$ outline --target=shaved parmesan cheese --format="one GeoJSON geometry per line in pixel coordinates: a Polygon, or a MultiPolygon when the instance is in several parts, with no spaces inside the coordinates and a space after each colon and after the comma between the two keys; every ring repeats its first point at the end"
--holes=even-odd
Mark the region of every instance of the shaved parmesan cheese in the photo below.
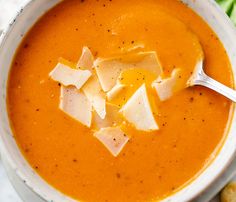
{"type": "Polygon", "coordinates": [[[126,85],[119,83],[118,83],[108,92],[107,93],[107,97],[108,101],[110,101],[116,97],[120,92],[121,94],[121,92],[126,86],[126,85]]]}
{"type": "Polygon", "coordinates": [[[87,98],[84,94],[84,93],[78,90],[77,88],[73,87],[69,87],[61,86],[60,104],[59,107],[61,110],[70,116],[84,125],[88,127],[92,126],[91,125],[92,115],[92,106],[87,98]]]}
{"type": "Polygon", "coordinates": [[[94,113],[94,116],[93,121],[95,125],[95,127],[101,129],[99,128],[104,128],[108,127],[117,126],[121,124],[123,120],[123,119],[120,113],[119,112],[119,107],[115,105],[107,103],[106,106],[106,114],[105,119],[101,119],[101,117],[96,113],[94,113]]]}
{"type": "Polygon", "coordinates": [[[91,72],[87,70],[81,70],[73,69],[61,63],[58,63],[56,67],[50,72],[49,76],[54,80],[61,83],[65,86],[73,85],[74,86],[78,89],[80,89],[85,83],[89,78],[91,76],[91,72]]]}
{"type": "Polygon", "coordinates": [[[110,127],[106,128],[103,128],[99,130],[100,131],[94,133],[94,136],[108,149],[113,156],[117,157],[122,150],[126,144],[128,142],[129,138],[119,127],[110,127]]]}
{"type": "Polygon", "coordinates": [[[152,87],[155,88],[156,91],[161,101],[164,101],[168,99],[174,94],[176,85],[180,75],[181,71],[179,68],[173,70],[170,78],[164,79],[163,79],[160,77],[152,83],[152,87]]]}
{"type": "Polygon", "coordinates": [[[140,49],[144,49],[145,47],[144,43],[139,42],[134,44],[133,44],[126,47],[122,47],[121,50],[121,51],[125,53],[139,50],[140,49]]]}
{"type": "Polygon", "coordinates": [[[94,109],[102,119],[104,119],[106,115],[106,103],[105,94],[102,90],[98,79],[96,75],[93,75],[89,80],[83,87],[82,89],[84,93],[92,105],[94,109]]]}
{"type": "Polygon", "coordinates": [[[157,52],[154,51],[150,52],[141,52],[134,54],[129,54],[123,55],[119,57],[107,58],[106,59],[98,58],[94,63],[95,68],[100,82],[103,90],[106,92],[110,90],[115,86],[117,79],[122,71],[126,69],[133,68],[139,68],[148,70],[152,72],[158,76],[162,73],[162,69],[156,53],[157,52]]]}
{"type": "Polygon", "coordinates": [[[126,119],[136,127],[136,129],[145,131],[158,130],[159,128],[157,124],[153,115],[151,107],[148,98],[145,84],[143,84],[133,95],[122,108],[120,111],[126,119]]]}
{"type": "Polygon", "coordinates": [[[82,54],[77,64],[77,68],[84,68],[90,70],[92,70],[93,66],[94,58],[89,48],[87,47],[83,47],[82,54]]]}
{"type": "Polygon", "coordinates": [[[76,64],[70,61],[65,59],[66,58],[60,57],[58,59],[58,63],[64,64],[65,65],[73,69],[77,69],[76,66],[76,64]]]}

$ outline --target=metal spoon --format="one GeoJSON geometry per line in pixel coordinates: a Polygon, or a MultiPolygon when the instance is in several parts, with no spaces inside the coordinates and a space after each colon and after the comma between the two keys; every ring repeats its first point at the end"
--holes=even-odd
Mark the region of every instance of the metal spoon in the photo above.
{"type": "Polygon", "coordinates": [[[193,86],[197,85],[204,86],[211,89],[228,98],[234,102],[236,102],[236,91],[222,84],[206,75],[206,74],[203,69],[203,60],[200,60],[198,64],[196,66],[192,75],[188,81],[187,84],[189,86],[193,86]]]}

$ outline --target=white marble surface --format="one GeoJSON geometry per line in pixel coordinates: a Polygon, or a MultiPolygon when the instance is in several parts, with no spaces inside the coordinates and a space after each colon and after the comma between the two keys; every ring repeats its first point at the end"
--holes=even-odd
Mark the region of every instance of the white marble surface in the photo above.
{"type": "Polygon", "coordinates": [[[3,202],[22,202],[22,201],[17,194],[10,183],[5,173],[5,169],[4,171],[1,161],[0,162],[0,193],[0,201],[3,202]]]}
{"type": "MultiPolygon", "coordinates": [[[[29,0],[0,0],[0,34],[2,29],[7,26],[9,22],[14,16],[16,12],[21,6],[22,5],[23,5],[29,0]]],[[[22,202],[22,201],[19,197],[10,183],[6,175],[2,165],[1,160],[0,161],[0,202],[22,202]]],[[[219,199],[217,195],[211,202],[219,202],[219,199]]]]}

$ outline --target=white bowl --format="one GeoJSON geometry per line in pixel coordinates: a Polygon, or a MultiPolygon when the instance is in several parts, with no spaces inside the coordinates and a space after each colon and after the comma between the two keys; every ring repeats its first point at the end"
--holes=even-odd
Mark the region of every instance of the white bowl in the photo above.
{"type": "MultiPolygon", "coordinates": [[[[0,48],[0,90],[0,146],[3,162],[9,177],[22,199],[27,202],[37,202],[54,201],[61,202],[74,200],[58,191],[45,182],[29,165],[22,155],[14,139],[9,123],[6,104],[6,92],[7,82],[12,60],[16,50],[20,43],[23,37],[39,18],[46,12],[61,0],[31,0],[24,8],[20,9],[18,15],[3,34],[3,39],[0,48]]],[[[196,176],[195,180],[191,181],[188,185],[175,194],[164,200],[170,202],[180,202],[189,201],[196,198],[220,176],[230,163],[234,157],[236,149],[236,119],[235,108],[232,108],[233,118],[232,123],[229,127],[228,136],[221,150],[212,163],[202,171],[200,175],[196,176]]],[[[236,32],[233,25],[227,17],[216,4],[213,0],[182,0],[204,19],[218,35],[224,46],[230,59],[233,69],[234,78],[236,81],[236,39],[235,41],[236,32]]],[[[224,71],[222,68],[222,74],[224,71]]]]}

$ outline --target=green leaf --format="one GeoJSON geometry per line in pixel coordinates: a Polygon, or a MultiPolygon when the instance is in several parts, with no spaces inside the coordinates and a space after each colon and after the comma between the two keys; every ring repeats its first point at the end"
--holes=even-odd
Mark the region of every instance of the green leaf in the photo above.
{"type": "Polygon", "coordinates": [[[228,15],[231,13],[233,6],[233,5],[235,1],[236,0],[216,0],[216,1],[228,15]]]}
{"type": "Polygon", "coordinates": [[[230,13],[230,18],[235,25],[236,25],[236,2],[234,2],[231,14],[230,13]]]}

